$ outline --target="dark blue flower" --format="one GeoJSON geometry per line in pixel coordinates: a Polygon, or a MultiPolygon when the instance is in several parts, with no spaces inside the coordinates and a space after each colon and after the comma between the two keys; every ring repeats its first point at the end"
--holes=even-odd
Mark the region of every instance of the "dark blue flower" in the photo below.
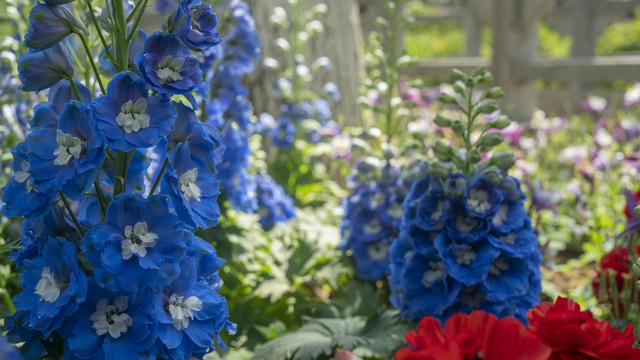
{"type": "Polygon", "coordinates": [[[292,200],[284,191],[282,187],[275,183],[275,181],[268,175],[261,174],[257,175],[258,191],[258,205],[259,207],[257,212],[260,217],[259,222],[263,229],[268,230],[272,228],[276,224],[284,222],[295,218],[295,207],[292,200]]]}
{"type": "Polygon", "coordinates": [[[176,94],[186,95],[194,92],[206,90],[206,85],[203,81],[203,76],[197,59],[190,55],[188,48],[183,44],[176,35],[162,32],[156,32],[147,38],[145,42],[144,51],[135,56],[135,63],[145,81],[162,95],[170,97],[176,94]]]}
{"type": "Polygon", "coordinates": [[[139,76],[131,72],[124,72],[118,74],[112,79],[107,88],[107,94],[93,101],[91,108],[98,127],[102,129],[109,142],[110,147],[117,151],[127,152],[136,148],[148,148],[156,145],[169,134],[176,117],[176,111],[168,99],[158,96],[149,96],[147,86],[139,76]]]}
{"type": "Polygon", "coordinates": [[[157,349],[154,345],[157,338],[157,322],[150,290],[134,292],[109,292],[98,286],[92,279],[89,283],[89,290],[87,298],[71,321],[72,327],[69,336],[65,342],[65,355],[69,354],[79,359],[94,359],[117,360],[125,359],[146,360],[156,359],[157,349]]]}
{"type": "Polygon", "coordinates": [[[234,176],[223,181],[224,190],[231,206],[236,210],[248,213],[253,213],[258,210],[257,191],[257,182],[255,176],[243,170],[234,174],[234,176]]]}
{"type": "Polygon", "coordinates": [[[291,147],[295,138],[296,127],[294,123],[285,117],[280,117],[279,123],[277,127],[271,130],[270,136],[272,141],[275,146],[282,148],[287,148],[291,147]]]}
{"type": "Polygon", "coordinates": [[[434,244],[439,254],[442,258],[451,276],[466,285],[473,285],[485,279],[495,259],[500,255],[500,251],[496,249],[486,240],[476,242],[472,244],[464,243],[457,243],[449,238],[442,232],[435,240],[434,244]]]}
{"type": "Polygon", "coordinates": [[[61,43],[42,51],[36,52],[31,51],[21,56],[18,62],[18,70],[20,79],[22,83],[20,90],[27,92],[33,91],[37,92],[51,87],[63,79],[73,79],[74,75],[74,69],[71,63],[68,52],[65,46],[61,43]]]}
{"type": "Polygon", "coordinates": [[[167,200],[158,194],[145,199],[138,193],[130,194],[122,193],[107,208],[105,222],[95,226],[86,234],[82,243],[83,251],[94,267],[95,280],[102,286],[114,291],[121,288],[130,291],[138,291],[151,287],[169,285],[179,274],[179,264],[186,253],[188,234],[179,218],[171,214],[167,200]]]}
{"type": "MultiPolygon", "coordinates": [[[[436,189],[431,191],[430,191],[419,200],[415,210],[415,225],[421,229],[427,231],[437,230],[441,229],[449,212],[449,201],[442,191],[436,189]]],[[[407,206],[411,206],[408,203],[407,206]]]]}
{"type": "Polygon", "coordinates": [[[21,216],[28,218],[36,217],[41,215],[48,209],[50,197],[38,190],[38,182],[34,180],[29,172],[30,164],[28,160],[29,146],[24,143],[19,143],[13,153],[13,176],[3,189],[2,200],[5,204],[3,208],[3,214],[10,217],[21,216]]]}
{"type": "Polygon", "coordinates": [[[66,104],[60,117],[57,128],[45,128],[31,133],[27,139],[30,150],[29,162],[30,166],[29,171],[35,180],[39,181],[39,189],[46,194],[52,195],[57,191],[61,191],[72,199],[76,199],[90,188],[96,178],[98,171],[106,156],[105,150],[106,142],[104,135],[97,127],[87,106],[77,101],[66,104]]]}
{"type": "Polygon", "coordinates": [[[217,201],[220,183],[209,169],[200,167],[192,160],[188,141],[179,144],[168,153],[169,162],[172,166],[164,178],[162,186],[162,193],[168,196],[181,219],[191,227],[209,228],[217,225],[219,221],[220,211],[217,201]]]}
{"type": "Polygon", "coordinates": [[[529,219],[526,217],[522,227],[505,233],[497,232],[493,232],[491,236],[487,237],[493,246],[501,250],[506,255],[514,257],[523,257],[536,251],[538,244],[538,242],[533,230],[529,219]]]}
{"type": "Polygon", "coordinates": [[[77,310],[80,303],[84,302],[87,294],[87,279],[84,273],[78,268],[78,256],[75,246],[65,238],[49,238],[42,250],[42,256],[24,262],[24,273],[20,275],[21,280],[20,284],[23,291],[14,298],[14,303],[19,310],[30,310],[30,316],[28,322],[31,328],[42,331],[46,337],[50,336],[51,332],[59,328],[65,318],[71,315],[77,310]]]}
{"type": "Polygon", "coordinates": [[[485,293],[488,300],[493,301],[498,301],[502,302],[508,299],[526,294],[529,289],[528,278],[529,280],[528,262],[521,258],[499,256],[493,263],[489,271],[488,276],[484,279],[482,283],[485,289],[485,293]]]}
{"type": "Polygon", "coordinates": [[[454,210],[449,212],[448,217],[445,223],[445,229],[448,236],[460,242],[472,243],[484,239],[488,233],[490,229],[489,221],[481,218],[477,218],[470,216],[459,206],[453,206],[454,210]]]}
{"type": "Polygon", "coordinates": [[[61,81],[49,89],[48,101],[39,103],[33,109],[34,114],[29,123],[31,132],[46,128],[50,128],[57,129],[59,118],[64,109],[65,105],[73,100],[77,100],[88,105],[91,101],[91,91],[79,82],[75,81],[76,86],[80,95],[80,99],[77,98],[69,81],[61,81]]]}
{"type": "Polygon", "coordinates": [[[385,276],[388,272],[389,260],[389,249],[392,242],[392,238],[385,238],[380,240],[369,242],[353,242],[351,248],[353,252],[353,256],[356,260],[356,273],[359,278],[366,281],[375,281],[385,276]]]}
{"type": "Polygon", "coordinates": [[[499,205],[499,211],[491,220],[491,226],[493,230],[503,233],[509,233],[522,227],[527,219],[527,214],[522,201],[514,201],[508,202],[506,201],[499,205]]]}
{"type": "Polygon", "coordinates": [[[73,14],[70,8],[66,6],[54,6],[46,4],[36,4],[30,12],[28,33],[25,36],[24,45],[29,48],[35,51],[39,51],[47,49],[58,44],[72,33],[76,32],[84,36],[88,34],[87,30],[84,26],[73,14]]]}
{"type": "Polygon", "coordinates": [[[158,321],[158,337],[163,346],[160,352],[160,357],[181,360],[188,360],[194,353],[205,352],[210,352],[214,347],[213,339],[222,331],[226,324],[229,313],[225,300],[206,284],[197,281],[197,269],[194,260],[190,259],[185,261],[179,278],[170,286],[165,287],[159,292],[155,294],[153,300],[158,321]]]}
{"type": "Polygon", "coordinates": [[[0,335],[0,357],[4,360],[20,360],[20,355],[17,349],[9,344],[4,336],[0,335]]]}
{"type": "Polygon", "coordinates": [[[500,204],[503,198],[502,194],[498,189],[494,187],[490,180],[485,176],[477,176],[472,178],[463,194],[463,201],[465,208],[470,215],[483,219],[489,218],[496,214],[500,208],[500,204]]]}
{"type": "Polygon", "coordinates": [[[202,51],[207,49],[220,43],[219,33],[214,30],[218,24],[218,20],[209,3],[198,0],[181,0],[179,5],[173,14],[168,20],[168,25],[169,29],[173,30],[188,47],[195,51],[202,51]]]}
{"type": "Polygon", "coordinates": [[[43,336],[42,332],[35,330],[28,326],[29,311],[19,310],[10,315],[5,318],[4,325],[8,332],[7,335],[7,340],[14,344],[21,343],[21,356],[17,359],[24,360],[38,360],[44,355],[46,351],[43,344],[43,336]]]}

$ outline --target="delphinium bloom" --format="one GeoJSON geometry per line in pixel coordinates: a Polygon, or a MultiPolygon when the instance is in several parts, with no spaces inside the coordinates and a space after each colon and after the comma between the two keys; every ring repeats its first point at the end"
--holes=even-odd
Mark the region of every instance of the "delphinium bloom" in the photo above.
{"type": "Polygon", "coordinates": [[[394,360],[473,360],[477,359],[490,360],[516,359],[523,360],[547,360],[552,350],[535,335],[529,332],[519,320],[510,317],[499,319],[482,311],[475,311],[470,314],[459,313],[452,316],[443,327],[436,318],[426,316],[420,321],[417,331],[410,331],[405,337],[408,346],[399,350],[395,356],[394,360]]]}
{"type": "MultiPolygon", "coordinates": [[[[225,300],[218,292],[223,284],[218,271],[224,262],[209,243],[195,236],[196,228],[215,226],[221,213],[216,203],[219,185],[217,170],[224,147],[219,130],[199,121],[196,104],[204,101],[195,92],[207,89],[200,64],[181,37],[173,33],[158,32],[148,38],[137,26],[146,7],[135,7],[127,1],[110,1],[99,21],[90,2],[81,5],[89,7],[90,29],[111,33],[112,44],[105,44],[101,34],[73,31],[95,48],[76,55],[87,71],[81,81],[74,78],[75,71],[63,38],[69,35],[65,18],[52,17],[42,11],[60,11],[66,16],[80,11],[72,1],[51,1],[35,6],[28,40],[35,48],[21,57],[19,68],[23,91],[49,90],[47,100],[35,106],[26,141],[18,144],[14,152],[13,177],[3,189],[4,215],[23,216],[21,248],[11,251],[10,258],[20,272],[21,293],[13,299],[18,310],[4,321],[10,342],[18,344],[24,360],[63,356],[67,359],[200,359],[223,344],[219,333],[224,330],[235,332],[225,300]],[[98,43],[104,45],[100,59],[104,72],[100,74],[94,54],[101,53],[98,43]],[[52,26],[49,38],[37,38],[47,24],[52,26]],[[188,101],[178,103],[177,93],[188,101]]],[[[196,6],[196,1],[182,0],[180,7],[191,9],[190,25],[207,24],[206,31],[213,31],[215,15],[206,5],[196,6]]]]}
{"type": "MultiPolygon", "coordinates": [[[[404,210],[398,236],[390,248],[390,269],[391,303],[400,310],[403,317],[419,319],[426,315],[445,321],[455,313],[482,310],[500,317],[513,316],[526,323],[526,311],[538,303],[538,295],[541,291],[540,266],[542,258],[536,237],[524,206],[525,196],[518,180],[508,175],[508,170],[516,161],[511,153],[498,153],[482,162],[482,153],[488,151],[503,140],[498,132],[487,132],[474,143],[463,140],[464,148],[458,151],[438,141],[432,148],[439,161],[426,166],[404,200],[404,210]]],[[[441,127],[453,126],[463,139],[471,139],[472,134],[461,121],[455,122],[439,114],[434,121],[441,127]]],[[[498,108],[493,100],[500,97],[501,91],[492,88],[482,96],[490,101],[476,104],[482,113],[492,113],[498,108]]],[[[459,72],[452,75],[459,81],[474,85],[486,81],[486,70],[479,69],[468,77],[459,72]]],[[[483,129],[502,129],[509,125],[509,120],[502,116],[484,125],[483,129]]],[[[459,103],[450,95],[441,95],[441,101],[447,104],[459,103]]],[[[475,117],[470,117],[468,129],[473,131],[475,117]]]]}
{"type": "Polygon", "coordinates": [[[28,32],[25,37],[24,45],[33,50],[38,51],[52,47],[58,44],[72,33],[77,33],[83,36],[88,32],[84,26],[73,14],[69,7],[45,4],[37,4],[30,12],[28,32]]]}
{"type": "Polygon", "coordinates": [[[220,43],[219,33],[216,30],[218,23],[217,15],[213,12],[209,3],[198,0],[183,0],[169,18],[167,23],[167,27],[176,33],[184,43],[191,49],[197,51],[202,51],[220,43]]]}
{"type": "Polygon", "coordinates": [[[640,359],[640,349],[632,347],[635,342],[634,327],[630,324],[625,327],[623,331],[612,327],[608,322],[597,320],[590,311],[582,311],[577,303],[569,299],[558,297],[554,304],[547,302],[543,302],[528,312],[529,331],[537,336],[553,350],[548,360],[588,359],[598,360],[613,359],[640,359]]]}
{"type": "Polygon", "coordinates": [[[5,360],[20,360],[20,356],[18,350],[14,347],[9,344],[4,336],[0,335],[0,357],[5,360]]]}
{"type": "Polygon", "coordinates": [[[342,239],[340,249],[344,251],[350,251],[355,262],[357,276],[364,280],[379,280],[387,274],[389,263],[389,249],[393,240],[397,236],[403,210],[402,204],[406,195],[410,191],[412,179],[410,171],[403,171],[389,164],[384,165],[371,158],[365,158],[357,163],[354,171],[350,177],[350,185],[353,189],[351,194],[343,201],[344,217],[341,227],[342,239]]]}
{"type": "Polygon", "coordinates": [[[258,204],[258,208],[257,213],[260,217],[259,222],[263,229],[268,230],[279,223],[285,222],[296,217],[295,212],[295,206],[292,199],[285,193],[282,187],[275,183],[275,182],[268,174],[259,174],[256,179],[258,186],[257,190],[258,204]]]}

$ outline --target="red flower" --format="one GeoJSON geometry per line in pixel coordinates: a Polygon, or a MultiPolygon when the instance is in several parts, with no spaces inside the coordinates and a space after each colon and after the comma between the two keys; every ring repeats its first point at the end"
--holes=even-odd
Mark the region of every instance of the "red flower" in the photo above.
{"type": "Polygon", "coordinates": [[[549,360],[625,360],[640,359],[640,350],[632,347],[635,341],[634,328],[630,323],[623,332],[611,326],[608,322],[596,320],[589,311],[581,311],[580,306],[571,300],[559,296],[554,304],[543,302],[527,313],[530,326],[529,331],[536,335],[543,341],[552,348],[553,352],[549,360]]]}
{"type": "Polygon", "coordinates": [[[520,321],[514,318],[499,319],[482,311],[475,311],[470,314],[457,313],[450,318],[443,329],[440,324],[435,318],[427,316],[423,318],[418,326],[417,332],[411,331],[404,337],[410,347],[402,348],[396,353],[395,360],[472,360],[480,358],[486,360],[518,359],[523,360],[547,360],[552,350],[528,331],[520,321]]]}
{"type": "MultiPolygon", "coordinates": [[[[616,246],[613,250],[602,257],[600,261],[600,265],[596,276],[592,281],[593,290],[599,301],[607,302],[613,306],[613,297],[611,293],[613,283],[610,285],[610,273],[613,272],[615,274],[616,284],[618,291],[617,298],[621,299],[630,295],[623,293],[625,278],[633,284],[637,278],[632,275],[623,276],[629,274],[632,263],[635,259],[630,259],[628,248],[624,246],[616,246]],[[600,287],[603,276],[605,277],[605,292],[603,293],[600,287]]],[[[623,313],[623,304],[620,299],[618,305],[619,313],[623,313]]],[[[640,247],[635,247],[636,256],[640,256],[640,247]]]]}
{"type": "MultiPolygon", "coordinates": [[[[624,211],[626,218],[630,220],[631,218],[631,213],[628,207],[629,206],[625,206],[625,210],[624,211]]],[[[634,194],[636,201],[640,203],[640,190],[639,188],[634,194]]]]}

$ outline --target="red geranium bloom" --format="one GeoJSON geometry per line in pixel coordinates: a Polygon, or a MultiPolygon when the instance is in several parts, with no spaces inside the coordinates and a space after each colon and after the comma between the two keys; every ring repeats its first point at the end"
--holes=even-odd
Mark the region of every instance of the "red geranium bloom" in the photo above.
{"type": "MultiPolygon", "coordinates": [[[[595,294],[599,300],[608,302],[613,306],[613,297],[611,293],[612,284],[609,284],[610,280],[609,273],[612,272],[615,274],[616,284],[618,291],[618,300],[627,295],[623,294],[625,277],[622,274],[629,274],[632,263],[635,259],[631,259],[627,246],[616,246],[613,250],[602,257],[600,261],[600,265],[596,276],[592,281],[592,286],[595,294]],[[602,298],[601,289],[600,290],[603,273],[605,277],[605,282],[606,298],[602,298]]],[[[640,247],[635,247],[636,256],[640,256],[640,247]]],[[[617,305],[621,314],[623,305],[621,301],[617,305]]],[[[635,278],[627,281],[635,282],[635,278]]]]}
{"type": "Polygon", "coordinates": [[[632,347],[635,341],[634,328],[630,323],[623,332],[611,326],[608,322],[596,320],[590,311],[581,311],[579,305],[573,301],[559,296],[554,304],[543,302],[527,313],[530,326],[529,331],[536,335],[552,348],[553,352],[548,360],[629,360],[640,359],[640,350],[632,347]]]}
{"type": "Polygon", "coordinates": [[[410,347],[402,348],[396,353],[395,360],[473,360],[477,359],[490,360],[516,359],[523,360],[547,360],[551,352],[550,348],[534,335],[527,331],[523,324],[515,318],[498,319],[493,315],[487,314],[482,311],[475,311],[470,314],[457,313],[450,318],[443,329],[437,319],[427,316],[423,318],[418,326],[417,332],[411,331],[404,337],[410,347]]]}

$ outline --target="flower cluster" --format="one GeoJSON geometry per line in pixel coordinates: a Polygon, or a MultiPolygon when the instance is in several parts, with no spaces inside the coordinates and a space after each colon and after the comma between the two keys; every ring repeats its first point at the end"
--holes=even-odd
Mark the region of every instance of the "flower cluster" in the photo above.
{"type": "Polygon", "coordinates": [[[640,359],[640,349],[633,348],[635,338],[632,325],[628,325],[622,332],[605,322],[596,320],[589,311],[580,311],[579,305],[568,299],[559,297],[554,304],[543,302],[527,313],[530,327],[526,329],[521,322],[513,318],[498,319],[494,316],[480,311],[475,311],[470,314],[456,314],[447,321],[443,329],[435,318],[426,315],[420,322],[417,332],[411,331],[404,337],[409,346],[401,349],[396,353],[395,360],[449,359],[470,360],[481,358],[487,360],[514,359],[547,360],[583,359],[603,360],[608,359],[640,359]]]}
{"type": "Polygon", "coordinates": [[[106,45],[101,56],[111,78],[106,88],[87,39],[89,32],[68,6],[52,0],[35,6],[31,12],[29,33],[24,42],[32,50],[20,58],[19,69],[23,91],[48,90],[48,100],[36,105],[27,138],[14,149],[14,176],[3,189],[4,214],[24,217],[21,240],[23,247],[10,255],[19,270],[22,292],[13,299],[18,311],[5,320],[11,341],[24,344],[21,348],[25,360],[36,359],[53,350],[73,359],[116,359],[123,356],[129,359],[199,359],[222,344],[220,331],[234,332],[225,299],[217,293],[221,285],[218,270],[223,263],[212,246],[194,234],[197,228],[216,226],[219,218],[217,168],[224,150],[218,130],[200,123],[195,106],[175,101],[177,94],[190,101],[207,90],[199,59],[200,55],[218,44],[217,19],[209,4],[197,0],[182,0],[168,19],[165,30],[147,36],[137,27],[145,9],[122,1],[110,1],[111,12],[99,22],[90,10],[95,30],[111,32],[114,44],[106,45]],[[74,79],[75,68],[67,50],[66,37],[77,35],[86,48],[85,66],[96,71],[84,84],[74,79]],[[101,93],[90,91],[99,85],[101,93]]]}
{"type": "Polygon", "coordinates": [[[274,83],[274,91],[276,95],[282,102],[277,120],[267,113],[262,115],[270,119],[269,123],[271,128],[270,137],[273,144],[280,148],[291,148],[298,132],[300,125],[304,125],[305,132],[311,142],[316,143],[321,140],[325,132],[333,133],[339,130],[337,123],[332,119],[331,102],[340,101],[342,96],[336,84],[331,82],[325,84],[319,95],[309,90],[310,85],[318,71],[329,71],[333,68],[330,59],[326,57],[321,57],[309,64],[305,56],[307,52],[309,40],[314,36],[324,30],[322,23],[314,17],[327,13],[328,7],[324,4],[318,4],[305,11],[301,10],[299,2],[290,2],[291,7],[289,13],[282,7],[274,8],[271,21],[274,26],[287,34],[288,39],[281,37],[276,39],[275,44],[285,59],[293,58],[293,63],[283,67],[275,58],[268,58],[264,60],[264,68],[280,72],[279,77],[274,83]]]}
{"type": "Polygon", "coordinates": [[[461,101],[444,92],[439,99],[446,104],[457,104],[467,117],[467,124],[438,115],[434,121],[440,127],[452,127],[454,133],[462,138],[464,148],[457,150],[439,141],[434,144],[433,151],[439,161],[431,164],[423,170],[404,200],[404,210],[398,236],[390,247],[390,302],[401,311],[402,316],[414,319],[429,315],[444,321],[455,313],[482,310],[500,317],[511,316],[526,322],[525,312],[539,302],[538,295],[541,291],[540,266],[542,259],[537,240],[524,207],[525,196],[517,179],[508,175],[508,171],[515,162],[513,155],[507,152],[495,154],[483,162],[483,155],[504,139],[500,134],[489,130],[506,128],[511,122],[503,115],[482,126],[481,136],[472,144],[471,140],[475,119],[481,114],[489,114],[498,110],[494,100],[503,94],[498,87],[482,93],[481,100],[468,109],[459,105],[473,98],[473,85],[487,83],[491,78],[485,70],[479,68],[471,77],[455,70],[452,76],[456,82],[453,89],[465,100],[461,101]]]}
{"type": "Polygon", "coordinates": [[[356,267],[356,274],[360,279],[373,281],[381,279],[387,274],[389,266],[389,249],[393,240],[397,237],[403,211],[403,202],[410,189],[415,176],[419,172],[403,171],[389,164],[383,165],[374,158],[363,158],[355,166],[355,170],[350,176],[350,185],[353,191],[343,202],[344,218],[341,225],[341,231],[343,240],[339,248],[343,251],[351,251],[356,267]]]}
{"type": "Polygon", "coordinates": [[[258,210],[257,212],[260,217],[259,222],[263,229],[268,230],[272,228],[275,224],[282,223],[295,218],[295,206],[292,199],[286,195],[282,187],[275,183],[275,182],[268,174],[259,174],[256,178],[258,185],[258,210]]]}

